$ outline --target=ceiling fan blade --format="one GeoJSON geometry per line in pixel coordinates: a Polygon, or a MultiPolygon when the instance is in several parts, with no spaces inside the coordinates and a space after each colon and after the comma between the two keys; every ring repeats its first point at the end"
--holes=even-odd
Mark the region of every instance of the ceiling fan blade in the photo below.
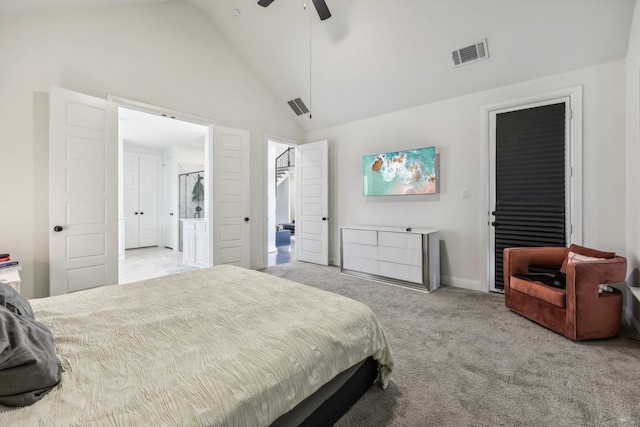
{"type": "Polygon", "coordinates": [[[331,17],[332,16],[326,4],[325,0],[313,0],[313,3],[316,9],[321,20],[325,20],[331,17]]]}
{"type": "Polygon", "coordinates": [[[265,7],[269,6],[274,0],[260,0],[256,3],[258,3],[258,5],[265,7]]]}

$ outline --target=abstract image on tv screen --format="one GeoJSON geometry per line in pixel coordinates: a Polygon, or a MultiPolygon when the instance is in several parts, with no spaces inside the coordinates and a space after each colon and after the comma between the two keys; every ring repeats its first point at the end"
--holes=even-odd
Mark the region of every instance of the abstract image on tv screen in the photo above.
{"type": "Polygon", "coordinates": [[[363,179],[365,196],[390,195],[425,194],[433,194],[437,192],[436,173],[436,160],[435,147],[424,148],[369,155],[363,157],[363,179]]]}

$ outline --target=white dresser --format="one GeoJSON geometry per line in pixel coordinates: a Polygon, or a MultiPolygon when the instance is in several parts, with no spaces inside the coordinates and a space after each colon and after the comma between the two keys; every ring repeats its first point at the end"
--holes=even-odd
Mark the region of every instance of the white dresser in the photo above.
{"type": "Polygon", "coordinates": [[[439,232],[435,230],[409,229],[382,227],[350,226],[340,228],[341,266],[342,273],[394,284],[405,285],[429,291],[433,291],[440,286],[439,232]]]}

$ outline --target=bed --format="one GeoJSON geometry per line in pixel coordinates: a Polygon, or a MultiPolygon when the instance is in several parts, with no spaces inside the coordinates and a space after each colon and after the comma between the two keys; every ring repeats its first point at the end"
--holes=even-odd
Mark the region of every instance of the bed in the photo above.
{"type": "Polygon", "coordinates": [[[0,405],[0,425],[61,426],[90,425],[268,426],[332,424],[376,379],[386,389],[393,367],[393,358],[379,321],[368,306],[345,297],[256,271],[224,265],[211,268],[148,280],[128,285],[110,286],[30,301],[36,318],[53,333],[56,354],[62,365],[62,381],[39,401],[30,406],[14,408],[0,405]]]}

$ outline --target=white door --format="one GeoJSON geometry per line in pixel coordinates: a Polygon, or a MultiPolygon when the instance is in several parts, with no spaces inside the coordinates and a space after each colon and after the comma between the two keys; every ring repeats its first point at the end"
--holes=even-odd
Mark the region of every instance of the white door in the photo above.
{"type": "Polygon", "coordinates": [[[213,199],[212,232],[213,265],[232,264],[248,268],[250,267],[250,229],[249,152],[249,131],[243,130],[214,126],[213,152],[214,164],[212,173],[213,181],[213,199]]]}
{"type": "Polygon", "coordinates": [[[160,158],[156,156],[151,156],[125,152],[123,156],[123,176],[125,228],[125,249],[156,246],[159,242],[160,223],[159,218],[161,178],[160,171],[160,158]]]}
{"type": "Polygon", "coordinates": [[[57,295],[79,290],[118,283],[118,206],[117,169],[118,165],[117,124],[117,106],[112,102],[59,88],[52,87],[50,97],[50,288],[50,295],[57,295]]]}
{"type": "Polygon", "coordinates": [[[168,156],[163,159],[163,203],[162,218],[164,230],[163,234],[165,247],[177,250],[178,246],[178,204],[178,186],[177,179],[178,175],[177,168],[177,164],[174,156],[168,156]]]}
{"type": "Polygon", "coordinates": [[[140,247],[140,239],[138,199],[139,185],[138,156],[131,153],[123,153],[123,189],[124,195],[123,202],[123,206],[125,221],[125,249],[137,248],[140,247]]]}
{"type": "Polygon", "coordinates": [[[328,194],[329,189],[328,176],[328,140],[299,145],[296,149],[296,178],[297,186],[296,190],[297,196],[296,219],[296,247],[298,260],[324,265],[329,265],[329,250],[328,246],[329,224],[328,215],[329,211],[328,194]]]}
{"type": "Polygon", "coordinates": [[[140,212],[139,216],[140,242],[140,247],[146,247],[157,246],[159,242],[160,221],[159,220],[161,179],[160,168],[160,157],[140,156],[139,161],[139,206],[140,212]]]}

